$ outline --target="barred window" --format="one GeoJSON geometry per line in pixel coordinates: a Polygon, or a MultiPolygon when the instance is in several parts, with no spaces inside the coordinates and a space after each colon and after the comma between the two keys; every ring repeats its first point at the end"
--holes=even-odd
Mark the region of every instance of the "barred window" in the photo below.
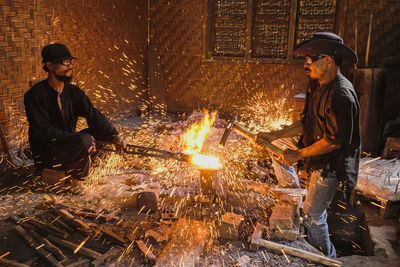
{"type": "Polygon", "coordinates": [[[207,4],[206,15],[206,34],[205,57],[211,59],[232,59],[237,60],[238,58],[249,59],[292,60],[292,50],[299,43],[311,37],[313,33],[320,31],[328,31],[340,33],[341,28],[342,0],[205,0],[207,4]]]}

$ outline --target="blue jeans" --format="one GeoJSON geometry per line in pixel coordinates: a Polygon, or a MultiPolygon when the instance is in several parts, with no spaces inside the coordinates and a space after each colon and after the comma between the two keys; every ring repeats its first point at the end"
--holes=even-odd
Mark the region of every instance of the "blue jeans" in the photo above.
{"type": "Polygon", "coordinates": [[[327,210],[335,194],[339,182],[334,172],[332,171],[325,173],[320,170],[312,171],[310,183],[306,199],[303,206],[304,218],[304,225],[307,230],[307,238],[308,242],[329,257],[336,258],[336,251],[334,245],[330,242],[327,220],[327,210]]]}
{"type": "MultiPolygon", "coordinates": [[[[335,194],[339,182],[334,171],[328,171],[322,172],[322,170],[316,170],[311,173],[311,178],[306,199],[302,209],[305,215],[304,218],[304,225],[307,230],[307,239],[309,243],[329,257],[336,258],[336,251],[334,245],[330,242],[327,220],[327,210],[335,194]]],[[[282,149],[286,149],[289,148],[294,150],[298,149],[297,144],[298,139],[292,138],[283,138],[272,141],[272,143],[282,149]]],[[[283,167],[281,163],[281,168],[286,169],[288,173],[297,176],[292,166],[287,166],[283,167]]]]}

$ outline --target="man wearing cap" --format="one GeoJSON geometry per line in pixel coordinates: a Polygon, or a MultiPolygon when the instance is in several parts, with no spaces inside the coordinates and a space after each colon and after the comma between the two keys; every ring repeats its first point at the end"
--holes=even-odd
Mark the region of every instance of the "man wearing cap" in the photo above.
{"type": "Polygon", "coordinates": [[[336,192],[338,185],[348,198],[350,193],[356,186],[361,147],[359,122],[360,110],[359,103],[353,85],[339,72],[342,61],[346,60],[353,64],[357,63],[357,57],[354,51],[343,43],[342,39],[334,33],[322,32],[315,33],[311,39],[300,44],[294,51],[293,55],[304,55],[306,59],[304,65],[305,71],[310,80],[310,84],[306,92],[306,101],[300,120],[288,127],[274,132],[266,133],[259,133],[258,137],[273,141],[280,138],[300,136],[299,149],[287,149],[279,156],[279,160],[285,164],[291,165],[300,160],[304,160],[304,164],[311,173],[311,178],[306,199],[303,207],[304,217],[304,225],[307,230],[307,236],[309,243],[330,257],[336,257],[336,251],[330,240],[327,222],[327,210],[336,192]]]}
{"type": "Polygon", "coordinates": [[[83,91],[75,85],[71,84],[74,58],[66,46],[58,43],[44,46],[41,52],[43,60],[43,68],[48,74],[48,78],[36,84],[25,93],[24,98],[27,119],[29,123],[29,141],[38,172],[44,168],[61,170],[77,179],[81,179],[88,174],[90,160],[88,155],[95,151],[95,140],[101,140],[114,143],[118,149],[126,149],[126,143],[106,117],[97,110],[83,91]],[[76,125],[78,117],[84,117],[87,121],[89,128],[76,133],[76,125]]]}

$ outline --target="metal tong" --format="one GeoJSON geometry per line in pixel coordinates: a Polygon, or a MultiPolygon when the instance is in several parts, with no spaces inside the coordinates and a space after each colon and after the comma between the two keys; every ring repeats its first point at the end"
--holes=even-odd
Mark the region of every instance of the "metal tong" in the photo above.
{"type": "MultiPolygon", "coordinates": [[[[171,152],[166,150],[162,150],[149,147],[148,147],[129,144],[128,143],[127,148],[123,153],[130,154],[144,156],[160,158],[169,159],[173,159],[181,161],[188,162],[190,157],[190,155],[179,152],[171,152]]],[[[108,148],[102,148],[99,150],[114,152],[118,152],[117,150],[108,148]]]]}

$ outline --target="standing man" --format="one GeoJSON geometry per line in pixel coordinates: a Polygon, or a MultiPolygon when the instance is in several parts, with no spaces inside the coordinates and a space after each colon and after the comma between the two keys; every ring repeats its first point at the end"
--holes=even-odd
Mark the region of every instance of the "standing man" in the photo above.
{"type": "Polygon", "coordinates": [[[353,64],[357,63],[357,57],[354,51],[343,43],[342,39],[334,33],[322,32],[314,34],[312,38],[300,44],[294,51],[293,55],[304,55],[306,59],[304,65],[305,71],[310,80],[310,85],[307,90],[305,106],[300,120],[288,127],[278,131],[269,133],[261,133],[257,135],[270,141],[280,138],[301,135],[298,150],[287,149],[279,156],[279,160],[285,164],[291,165],[303,159],[306,167],[311,171],[311,178],[306,199],[303,207],[304,217],[304,224],[307,230],[307,236],[309,243],[330,257],[336,257],[336,251],[330,240],[327,221],[327,210],[335,194],[339,184],[348,197],[351,191],[356,187],[361,148],[359,119],[360,113],[359,103],[353,85],[340,72],[341,61],[346,60],[353,64]]]}
{"type": "Polygon", "coordinates": [[[101,140],[114,143],[120,149],[126,149],[126,144],[110,121],[94,107],[84,92],[78,87],[70,83],[73,77],[73,57],[66,46],[58,43],[45,45],[41,52],[43,68],[48,74],[48,78],[36,84],[25,93],[24,98],[27,119],[29,123],[29,140],[36,166],[39,171],[45,168],[62,170],[73,177],[80,180],[89,174],[90,153],[95,151],[95,140],[101,140]],[[89,128],[79,132],[75,131],[78,117],[84,117],[87,121],[89,128]]]}

